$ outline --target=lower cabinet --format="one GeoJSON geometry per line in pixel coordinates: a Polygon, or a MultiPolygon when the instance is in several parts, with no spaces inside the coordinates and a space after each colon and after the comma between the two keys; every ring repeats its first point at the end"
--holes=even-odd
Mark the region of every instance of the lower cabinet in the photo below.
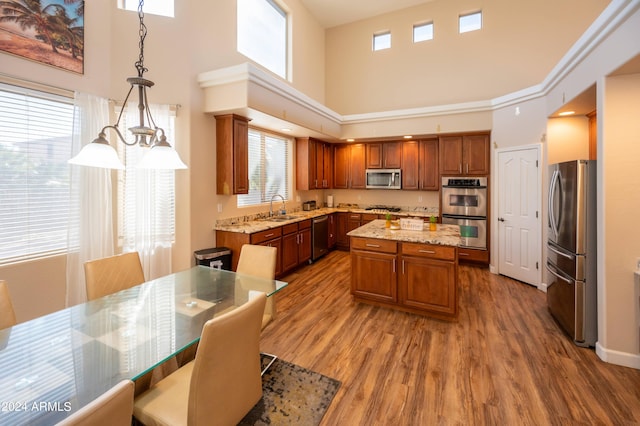
{"type": "Polygon", "coordinates": [[[282,247],[282,271],[286,272],[311,259],[311,220],[303,221],[283,226],[282,247]]]}
{"type": "Polygon", "coordinates": [[[419,313],[444,319],[456,319],[458,311],[457,276],[457,248],[448,246],[401,242],[387,240],[353,237],[351,241],[351,260],[352,264],[351,293],[357,300],[377,302],[406,311],[419,313]]]}
{"type": "Polygon", "coordinates": [[[376,301],[397,303],[396,268],[397,256],[394,254],[387,254],[367,251],[353,250],[351,255],[352,269],[351,293],[357,296],[376,301]]]}
{"type": "Polygon", "coordinates": [[[236,271],[239,255],[243,244],[252,244],[269,246],[277,248],[276,271],[276,277],[279,277],[297,266],[306,262],[311,258],[312,251],[311,238],[311,220],[309,219],[250,234],[225,231],[216,231],[216,240],[218,245],[228,247],[232,253],[232,270],[236,271]]]}
{"type": "Polygon", "coordinates": [[[276,247],[277,251],[276,266],[275,273],[275,277],[280,276],[283,271],[282,264],[282,238],[274,238],[276,239],[266,241],[258,244],[260,245],[272,247],[276,247]]]}
{"type": "Polygon", "coordinates": [[[337,243],[337,213],[333,213],[328,215],[328,247],[330,250],[335,248],[337,243]]]}

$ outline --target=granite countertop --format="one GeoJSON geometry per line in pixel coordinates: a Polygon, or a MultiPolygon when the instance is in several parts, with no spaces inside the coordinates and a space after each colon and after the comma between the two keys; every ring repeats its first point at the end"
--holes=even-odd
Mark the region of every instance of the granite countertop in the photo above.
{"type": "MultiPolygon", "coordinates": [[[[336,212],[368,213],[373,214],[384,214],[384,212],[373,211],[362,208],[346,207],[340,207],[328,208],[327,207],[309,211],[298,211],[291,213],[287,213],[287,216],[292,218],[288,220],[282,220],[274,221],[266,217],[262,218],[255,217],[247,218],[234,218],[219,220],[215,225],[214,230],[241,233],[255,233],[283,226],[289,224],[336,212]]],[[[390,212],[392,215],[400,217],[404,216],[427,217],[438,214],[431,213],[424,211],[401,211],[399,212],[390,212]]]]}
{"type": "Polygon", "coordinates": [[[385,221],[379,219],[370,222],[354,230],[350,231],[347,235],[351,237],[358,237],[380,239],[428,244],[432,244],[452,246],[457,246],[461,244],[460,234],[458,225],[449,225],[437,224],[437,231],[429,231],[427,226],[424,231],[404,230],[393,230],[385,227],[385,221]]]}
{"type": "Polygon", "coordinates": [[[334,208],[322,208],[309,211],[299,211],[292,213],[287,213],[287,216],[292,218],[288,220],[271,220],[268,217],[245,220],[239,219],[235,221],[232,219],[227,223],[223,221],[218,222],[214,228],[216,230],[240,233],[253,233],[279,227],[289,224],[336,212],[342,210],[334,208]]]}

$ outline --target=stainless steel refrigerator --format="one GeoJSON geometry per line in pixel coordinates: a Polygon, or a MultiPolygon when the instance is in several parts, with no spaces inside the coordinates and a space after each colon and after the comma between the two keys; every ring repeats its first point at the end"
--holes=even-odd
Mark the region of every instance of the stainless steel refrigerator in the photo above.
{"type": "Polygon", "coordinates": [[[596,162],[592,160],[579,160],[550,165],[549,184],[547,257],[546,267],[548,272],[547,302],[549,311],[558,323],[578,346],[594,346],[597,339],[597,315],[596,200],[596,162]]]}

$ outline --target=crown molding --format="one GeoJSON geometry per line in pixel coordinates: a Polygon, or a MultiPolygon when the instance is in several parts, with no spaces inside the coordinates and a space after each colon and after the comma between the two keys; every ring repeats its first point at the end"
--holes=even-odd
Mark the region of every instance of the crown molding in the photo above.
{"type": "Polygon", "coordinates": [[[602,13],[570,49],[540,84],[488,100],[422,107],[369,113],[341,115],[295,89],[287,82],[251,63],[245,63],[200,74],[198,78],[201,88],[240,82],[257,86],[298,105],[309,113],[331,121],[340,126],[352,124],[431,117],[458,114],[492,111],[545,96],[575,69],[586,58],[630,16],[640,8],[640,0],[613,0],[602,13]]]}

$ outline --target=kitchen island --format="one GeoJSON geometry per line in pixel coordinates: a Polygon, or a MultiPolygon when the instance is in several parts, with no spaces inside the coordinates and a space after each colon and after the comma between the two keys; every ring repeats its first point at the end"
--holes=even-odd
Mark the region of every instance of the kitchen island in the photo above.
{"type": "Polygon", "coordinates": [[[458,226],[437,224],[437,230],[429,231],[427,226],[422,231],[385,228],[385,220],[375,220],[349,232],[351,257],[351,293],[356,301],[371,303],[396,309],[448,320],[456,320],[458,313],[458,271],[457,250],[461,240],[458,226]]]}

